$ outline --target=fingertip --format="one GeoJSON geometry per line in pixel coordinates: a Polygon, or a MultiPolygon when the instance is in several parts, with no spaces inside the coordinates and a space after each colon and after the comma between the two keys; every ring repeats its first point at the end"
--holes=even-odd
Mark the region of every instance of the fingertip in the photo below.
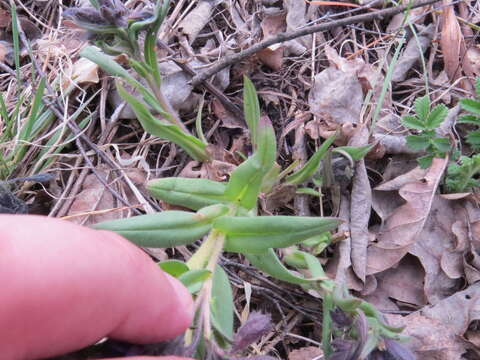
{"type": "Polygon", "coordinates": [[[189,327],[193,319],[194,315],[194,305],[192,297],[190,293],[186,287],[177,279],[167,273],[164,274],[174,290],[175,294],[177,298],[178,306],[179,311],[178,312],[179,319],[178,320],[179,327],[185,330],[189,327]]]}

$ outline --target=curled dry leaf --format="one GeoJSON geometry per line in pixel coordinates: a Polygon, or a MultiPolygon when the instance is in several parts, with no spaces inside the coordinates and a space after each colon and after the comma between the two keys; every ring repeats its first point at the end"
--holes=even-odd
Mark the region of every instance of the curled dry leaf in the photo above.
{"type": "MultiPolygon", "coordinates": [[[[267,15],[265,16],[260,25],[262,29],[263,33],[263,40],[267,39],[279,33],[280,32],[284,32],[286,28],[286,14],[283,12],[277,14],[267,15]]],[[[283,58],[284,46],[281,44],[276,44],[269,47],[258,52],[257,56],[262,63],[268,66],[272,69],[277,71],[280,70],[283,64],[283,58]]]]}
{"type": "Polygon", "coordinates": [[[190,44],[193,43],[200,32],[206,25],[211,20],[211,16],[214,8],[214,2],[210,1],[199,1],[197,6],[189,13],[185,17],[180,23],[178,27],[178,32],[186,36],[190,44]]]}
{"type": "Polygon", "coordinates": [[[433,306],[424,308],[420,312],[416,312],[404,317],[397,315],[386,315],[390,325],[397,327],[406,326],[404,334],[411,337],[411,341],[407,345],[415,352],[418,360],[458,360],[463,359],[462,355],[466,352],[467,345],[462,338],[471,322],[480,320],[480,283],[476,283],[466,289],[446,298],[433,306]]]}
{"type": "MultiPolygon", "coordinates": [[[[447,160],[436,158],[426,173],[424,178],[420,180],[407,183],[400,188],[399,194],[406,202],[391,213],[386,220],[384,225],[377,235],[377,242],[371,245],[368,249],[368,255],[367,274],[374,274],[387,269],[399,262],[401,258],[407,254],[413,244],[418,240],[418,236],[421,232],[429,215],[434,196],[439,183],[447,164],[447,160]]],[[[376,190],[381,190],[385,188],[390,189],[391,184],[384,184],[376,188],[376,190]]]]}
{"type": "MultiPolygon", "coordinates": [[[[350,205],[350,224],[351,252],[352,266],[353,270],[360,280],[365,282],[367,261],[367,249],[369,241],[369,236],[368,225],[370,218],[370,214],[372,202],[372,194],[364,160],[362,159],[355,164],[355,173],[352,186],[350,205]]],[[[349,146],[364,146],[368,144],[369,134],[367,127],[362,124],[357,130],[356,134],[352,137],[349,146]]]]}
{"type": "Polygon", "coordinates": [[[442,21],[442,25],[441,38],[440,42],[443,55],[444,64],[444,68],[449,78],[452,82],[459,78],[461,74],[460,61],[460,53],[462,46],[464,47],[464,41],[460,26],[456,17],[453,4],[451,0],[444,0],[443,2],[445,6],[441,15],[442,21]]]}

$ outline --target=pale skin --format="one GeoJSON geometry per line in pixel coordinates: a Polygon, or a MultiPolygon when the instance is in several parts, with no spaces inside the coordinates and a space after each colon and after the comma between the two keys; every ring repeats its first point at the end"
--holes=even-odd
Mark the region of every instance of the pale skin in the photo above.
{"type": "MultiPolygon", "coordinates": [[[[35,360],[63,354],[84,348],[105,337],[140,344],[152,343],[172,338],[184,332],[191,322],[193,315],[192,299],[188,292],[177,280],[162,272],[158,267],[144,252],[121,237],[111,232],[94,230],[64,221],[38,216],[12,215],[0,215],[0,340],[1,358],[7,360],[35,360]]],[[[139,357],[128,359],[140,360],[157,359],[168,360],[181,359],[176,357],[139,357]]]]}

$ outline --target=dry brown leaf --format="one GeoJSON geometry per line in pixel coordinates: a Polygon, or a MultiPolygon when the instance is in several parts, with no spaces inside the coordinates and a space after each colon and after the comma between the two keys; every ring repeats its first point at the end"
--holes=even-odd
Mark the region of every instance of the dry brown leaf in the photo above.
{"type": "MultiPolygon", "coordinates": [[[[447,164],[447,160],[436,158],[422,179],[417,181],[409,182],[400,187],[399,194],[406,202],[391,213],[386,220],[384,226],[377,235],[377,242],[371,245],[368,249],[368,257],[367,274],[374,274],[385,270],[399,262],[401,258],[407,254],[417,239],[422,230],[429,215],[434,195],[447,164]]],[[[385,184],[375,190],[387,189],[391,191],[392,187],[385,184]]]]}
{"type": "Polygon", "coordinates": [[[461,74],[460,61],[460,52],[462,44],[464,41],[460,26],[456,17],[453,5],[451,5],[451,0],[444,0],[443,2],[444,8],[441,16],[442,20],[442,26],[440,43],[443,55],[444,64],[444,68],[449,78],[452,82],[459,78],[461,74]]]}
{"type": "Polygon", "coordinates": [[[433,25],[429,25],[419,32],[418,37],[412,37],[409,41],[407,45],[399,58],[392,75],[392,82],[399,82],[404,81],[407,77],[408,73],[412,67],[420,58],[430,45],[433,36],[434,30],[433,25]]]}
{"type": "MultiPolygon", "coordinates": [[[[95,174],[89,174],[86,178],[83,184],[81,192],[76,197],[71,206],[67,215],[70,216],[74,215],[87,214],[99,210],[113,209],[116,207],[115,200],[113,196],[98,179],[95,174]]],[[[111,211],[111,212],[73,217],[69,220],[75,223],[86,225],[94,224],[98,222],[116,219],[120,218],[122,215],[121,211],[111,211]]],[[[106,173],[105,171],[97,170],[100,175],[105,178],[106,173]]]]}
{"type": "Polygon", "coordinates": [[[320,347],[314,346],[310,346],[292,350],[288,355],[288,360],[311,360],[316,358],[320,358],[323,354],[323,352],[320,347]]]}
{"type": "MultiPolygon", "coordinates": [[[[263,33],[263,40],[276,35],[281,32],[284,32],[286,28],[286,16],[285,12],[281,12],[276,14],[266,15],[263,19],[260,25],[263,33]]],[[[276,44],[269,47],[258,52],[257,55],[258,59],[264,64],[268,66],[272,69],[277,71],[281,69],[283,64],[283,60],[284,46],[280,44],[276,44]]]]}
{"type": "Polygon", "coordinates": [[[467,74],[473,74],[470,76],[480,76],[480,49],[476,47],[470,47],[466,52],[465,56],[464,56],[462,64],[463,68],[467,74]]]}
{"type": "Polygon", "coordinates": [[[221,126],[227,128],[231,128],[233,129],[238,128],[246,130],[245,123],[239,119],[225,108],[221,102],[216,98],[211,102],[212,110],[215,115],[221,122],[221,126]]]}
{"type": "Polygon", "coordinates": [[[308,101],[310,106],[310,111],[320,119],[330,124],[339,126],[346,123],[358,123],[363,102],[363,96],[362,87],[355,73],[346,73],[340,70],[330,67],[316,75],[314,80],[314,84],[309,93],[308,101]]]}
{"type": "Polygon", "coordinates": [[[188,38],[190,44],[193,43],[196,38],[200,32],[206,25],[211,19],[211,17],[214,7],[214,3],[211,1],[199,1],[198,5],[189,13],[183,19],[178,26],[177,30],[188,38]]]}
{"type": "Polygon", "coordinates": [[[82,57],[76,61],[73,65],[71,79],[75,84],[94,83],[98,83],[99,79],[98,70],[99,70],[98,65],[91,61],[87,59],[82,57]]]}
{"type": "Polygon", "coordinates": [[[0,62],[5,62],[6,59],[8,54],[9,54],[12,52],[12,48],[11,44],[5,41],[0,41],[0,62]]]}
{"type": "Polygon", "coordinates": [[[455,203],[435,196],[425,225],[416,239],[409,252],[417,257],[425,270],[424,287],[426,297],[430,303],[436,303],[447,296],[451,295],[455,291],[461,286],[463,273],[463,258],[464,246],[460,249],[456,249],[457,240],[451,229],[457,220],[457,215],[463,215],[461,211],[455,208],[455,203]]]}
{"type": "Polygon", "coordinates": [[[418,312],[413,313],[405,317],[397,315],[385,315],[392,326],[406,326],[404,334],[411,337],[411,341],[407,344],[416,354],[418,360],[458,360],[463,359],[462,355],[466,350],[467,345],[462,338],[471,322],[475,321],[480,319],[480,283],[476,283],[468,288],[449,297],[430,307],[426,307],[418,312]]]}
{"type": "Polygon", "coordinates": [[[377,288],[371,296],[375,296],[378,298],[391,298],[399,301],[417,306],[424,306],[427,302],[424,292],[423,281],[425,272],[417,258],[408,254],[400,262],[397,266],[375,275],[378,283],[377,288]]]}
{"type": "MultiPolygon", "coordinates": [[[[367,260],[367,248],[369,241],[369,236],[368,225],[370,218],[370,214],[372,203],[372,194],[364,160],[362,159],[355,164],[355,174],[353,179],[351,196],[350,213],[350,223],[351,253],[353,272],[365,283],[367,260]]],[[[358,130],[349,143],[350,146],[364,146],[368,144],[369,134],[367,127],[362,125],[356,130],[358,130]]]]}
{"type": "Polygon", "coordinates": [[[7,28],[10,24],[11,20],[11,16],[9,11],[2,9],[0,9],[0,28],[7,28]]]}

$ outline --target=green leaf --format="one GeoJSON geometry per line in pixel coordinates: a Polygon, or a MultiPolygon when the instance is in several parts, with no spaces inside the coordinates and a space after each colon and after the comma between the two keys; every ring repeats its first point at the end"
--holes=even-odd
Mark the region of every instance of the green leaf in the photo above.
{"type": "Polygon", "coordinates": [[[476,131],[472,131],[467,135],[466,140],[473,148],[477,150],[480,149],[480,130],[474,130],[476,131]]]}
{"type": "Polygon", "coordinates": [[[333,135],[324,141],[320,147],[315,153],[300,170],[292,174],[285,179],[285,183],[293,185],[299,185],[307,181],[313,176],[320,166],[322,158],[324,157],[328,149],[334,141],[337,135],[333,135]]]}
{"type": "Polygon", "coordinates": [[[423,123],[427,120],[428,115],[430,111],[430,100],[427,94],[426,96],[419,98],[416,99],[414,103],[415,109],[416,114],[419,120],[423,123]]]}
{"type": "Polygon", "coordinates": [[[323,278],[327,279],[328,278],[324,271],[322,266],[319,260],[314,256],[306,252],[296,250],[286,255],[284,259],[287,264],[292,265],[298,268],[303,269],[308,269],[312,277],[317,278],[323,278]]]}
{"type": "Polygon", "coordinates": [[[197,269],[195,270],[190,270],[181,274],[178,278],[179,282],[180,280],[184,286],[188,289],[191,294],[197,293],[202,287],[203,283],[211,277],[211,271],[204,269],[197,269]]]}
{"type": "Polygon", "coordinates": [[[259,254],[245,254],[246,258],[250,261],[250,263],[260,270],[279,280],[295,284],[306,284],[314,282],[318,282],[320,280],[325,280],[322,278],[306,278],[300,275],[297,275],[287,269],[281,262],[273,250],[274,249],[269,249],[263,253],[259,254]]]}
{"type": "Polygon", "coordinates": [[[295,244],[326,231],[334,230],[342,221],[332,218],[289,216],[271,216],[249,217],[239,217],[223,216],[214,221],[213,228],[221,231],[226,235],[225,250],[228,251],[242,253],[261,253],[265,251],[269,248],[284,248],[295,244]]]}
{"type": "Polygon", "coordinates": [[[230,341],[233,341],[233,325],[234,309],[232,289],[227,275],[223,269],[218,265],[217,265],[214,272],[213,277],[211,312],[211,318],[214,328],[224,337],[230,341]]]}
{"type": "Polygon", "coordinates": [[[448,109],[445,105],[441,104],[436,106],[435,106],[430,113],[425,124],[426,125],[426,129],[433,130],[438,128],[448,115],[448,109]]]}
{"type": "Polygon", "coordinates": [[[477,115],[480,115],[480,101],[479,101],[472,99],[461,99],[460,102],[462,109],[463,109],[477,115]]]}
{"type": "Polygon", "coordinates": [[[444,138],[438,137],[440,138],[435,138],[431,139],[431,143],[434,148],[438,151],[442,153],[446,153],[450,151],[451,147],[451,146],[450,142],[448,138],[444,138]]]}
{"type": "Polygon", "coordinates": [[[200,161],[205,161],[209,159],[209,156],[206,151],[206,145],[198,139],[183,132],[178,126],[154,117],[146,106],[135,97],[127,92],[119,82],[117,82],[117,89],[119,94],[132,108],[143,128],[149,133],[164,139],[168,139],[181,147],[194,159],[200,161]]]}
{"type": "Polygon", "coordinates": [[[206,179],[200,179],[171,177],[152,180],[147,183],[147,189],[151,195],[158,199],[171,204],[182,206],[195,210],[211,205],[219,203],[226,203],[227,201],[224,195],[226,185],[222,183],[206,179]]]}
{"type": "Polygon", "coordinates": [[[222,205],[215,205],[200,210],[196,213],[181,211],[165,211],[153,214],[143,215],[134,217],[103,222],[92,226],[96,229],[109,230],[117,233],[140,246],[165,248],[188,244],[197,240],[207,233],[211,228],[211,224],[215,218],[224,214],[228,211],[227,207],[222,205]]]}
{"type": "Polygon", "coordinates": [[[184,273],[188,272],[189,270],[188,266],[183,262],[182,261],[174,260],[168,260],[158,263],[158,264],[161,269],[172,276],[177,278],[184,273]]]}
{"type": "Polygon", "coordinates": [[[411,116],[404,116],[401,121],[402,125],[408,128],[418,130],[423,130],[425,129],[425,125],[424,122],[421,121],[415,117],[411,116]]]}
{"type": "Polygon", "coordinates": [[[80,51],[80,56],[84,57],[98,65],[102,69],[110,74],[110,75],[117,76],[126,80],[133,85],[139,82],[133,78],[125,68],[118,64],[112,56],[107,55],[103,53],[95,47],[91,46],[88,46],[80,51]]]}
{"type": "Polygon", "coordinates": [[[475,89],[477,97],[480,97],[480,77],[477,77],[475,84],[475,89]]]}
{"type": "Polygon", "coordinates": [[[427,148],[430,144],[430,137],[425,135],[410,135],[406,137],[406,142],[408,147],[414,150],[423,150],[427,148]]]}
{"type": "Polygon", "coordinates": [[[351,146],[345,146],[337,147],[332,150],[333,152],[342,153],[342,152],[346,153],[350,156],[352,160],[356,161],[360,160],[366,156],[373,146],[374,145],[366,145],[364,146],[357,147],[351,146]]]}
{"type": "Polygon", "coordinates": [[[305,188],[298,188],[296,191],[297,194],[303,194],[318,197],[321,195],[320,192],[313,189],[304,187],[305,188]]]}
{"type": "Polygon", "coordinates": [[[270,123],[266,118],[262,118],[259,128],[257,150],[250,158],[237,167],[231,175],[225,191],[225,197],[231,201],[249,210],[255,207],[262,185],[264,177],[270,170],[274,164],[276,156],[276,141],[274,132],[270,123]]]}
{"type": "Polygon", "coordinates": [[[458,118],[457,123],[464,123],[471,124],[475,125],[480,126],[480,117],[478,117],[474,115],[463,115],[458,118]]]}
{"type": "Polygon", "coordinates": [[[432,155],[427,155],[417,159],[417,161],[419,164],[420,168],[425,169],[430,167],[432,163],[434,156],[432,155]]]}
{"type": "Polygon", "coordinates": [[[255,87],[251,81],[248,77],[244,76],[244,89],[243,94],[244,104],[244,114],[246,122],[250,132],[251,142],[255,148],[257,144],[257,133],[259,125],[260,119],[260,109],[259,102],[255,87]]]}

